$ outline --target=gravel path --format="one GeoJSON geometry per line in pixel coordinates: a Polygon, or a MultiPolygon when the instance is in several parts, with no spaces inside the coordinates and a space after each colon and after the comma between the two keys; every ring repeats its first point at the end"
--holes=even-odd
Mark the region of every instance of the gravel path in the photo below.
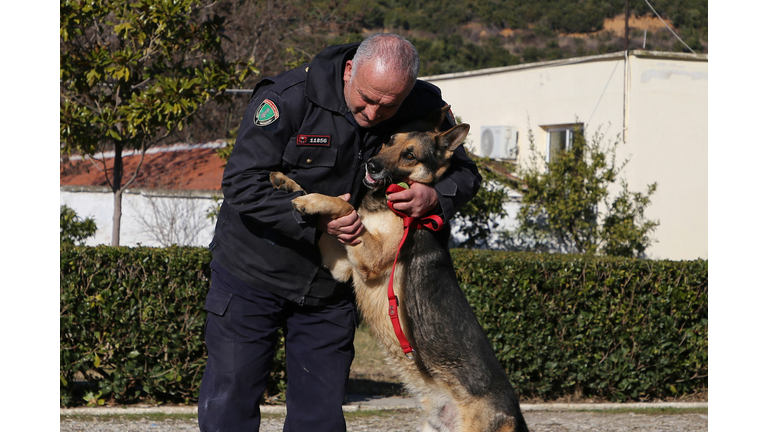
{"type": "MultiPolygon", "coordinates": [[[[659,432],[699,432],[708,430],[708,419],[706,414],[692,414],[654,415],[627,413],[575,412],[523,412],[529,427],[532,432],[659,432]]],[[[61,416],[60,431],[75,432],[141,432],[145,431],[182,432],[198,432],[197,421],[193,419],[155,420],[133,420],[129,421],[120,418],[76,417],[61,416]]],[[[361,414],[355,412],[347,416],[347,432],[420,432],[420,413],[416,410],[395,410],[391,411],[361,414]]],[[[283,415],[264,415],[261,426],[261,432],[281,432],[283,425],[283,415]]]]}

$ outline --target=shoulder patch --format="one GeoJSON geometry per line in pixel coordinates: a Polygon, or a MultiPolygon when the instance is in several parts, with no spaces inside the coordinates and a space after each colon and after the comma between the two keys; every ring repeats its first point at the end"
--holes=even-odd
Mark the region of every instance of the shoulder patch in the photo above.
{"type": "Polygon", "coordinates": [[[258,107],[254,116],[254,124],[261,127],[269,125],[273,123],[278,119],[280,115],[279,110],[277,104],[269,99],[265,99],[258,107]]]}

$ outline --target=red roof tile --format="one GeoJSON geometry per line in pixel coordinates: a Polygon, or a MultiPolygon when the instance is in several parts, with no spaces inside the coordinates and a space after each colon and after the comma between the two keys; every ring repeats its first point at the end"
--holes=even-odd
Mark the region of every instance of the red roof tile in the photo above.
{"type": "MultiPolygon", "coordinates": [[[[178,144],[171,146],[154,147],[147,151],[138,176],[130,187],[154,189],[211,190],[220,190],[223,171],[226,162],[216,154],[217,150],[225,145],[223,140],[211,143],[194,145],[178,144]]],[[[60,186],[108,186],[105,176],[102,157],[98,154],[91,160],[76,156],[60,163],[60,186]]],[[[131,177],[140,159],[140,154],[123,154],[124,169],[123,184],[131,177]]],[[[106,163],[106,168],[111,175],[114,162],[114,154],[106,153],[103,159],[106,163]]]]}

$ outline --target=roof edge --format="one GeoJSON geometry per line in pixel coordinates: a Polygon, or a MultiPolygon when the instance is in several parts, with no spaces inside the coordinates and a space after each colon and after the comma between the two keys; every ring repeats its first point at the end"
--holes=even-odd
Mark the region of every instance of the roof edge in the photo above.
{"type": "MultiPolygon", "coordinates": [[[[148,148],[144,153],[148,155],[160,153],[185,151],[203,149],[217,149],[227,147],[227,140],[220,139],[206,143],[192,144],[182,143],[178,143],[167,145],[158,145],[148,148]]],[[[77,154],[69,156],[66,159],[73,161],[88,159],[110,159],[115,157],[115,151],[108,151],[104,152],[98,152],[93,155],[83,155],[77,154]]],[[[126,157],[141,154],[141,150],[131,149],[126,149],[121,153],[121,157],[126,157]]],[[[60,160],[64,159],[62,156],[60,160]]]]}
{"type": "MultiPolygon", "coordinates": [[[[625,51],[611,53],[598,55],[555,60],[492,68],[461,72],[421,77],[419,79],[431,82],[449,79],[487,75],[511,71],[531,69],[545,67],[560,66],[585,63],[621,59],[625,57],[625,51]]],[[[694,61],[708,61],[708,54],[699,54],[642,50],[631,50],[628,55],[640,58],[653,58],[683,60],[694,61]]]]}
{"type": "MultiPolygon", "coordinates": [[[[214,195],[221,198],[222,194],[221,190],[212,190],[160,189],[138,188],[128,188],[122,193],[133,195],[140,195],[152,197],[187,198],[208,198],[213,199],[214,195]]],[[[90,186],[60,185],[60,192],[85,193],[114,193],[110,187],[100,186],[90,186]]]]}
{"type": "Polygon", "coordinates": [[[703,53],[699,54],[694,53],[672,52],[645,50],[631,50],[630,55],[641,58],[651,58],[670,59],[694,61],[699,61],[708,62],[708,54],[703,53]]]}

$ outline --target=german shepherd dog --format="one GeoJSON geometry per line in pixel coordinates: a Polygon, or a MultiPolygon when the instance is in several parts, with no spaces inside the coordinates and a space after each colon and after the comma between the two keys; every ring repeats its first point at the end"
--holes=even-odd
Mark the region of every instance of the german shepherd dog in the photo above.
{"type": "MultiPolygon", "coordinates": [[[[520,410],[517,396],[459,286],[449,253],[429,231],[422,229],[411,232],[399,255],[394,271],[394,290],[399,300],[399,312],[404,333],[416,353],[411,360],[405,355],[395,334],[388,312],[387,288],[395,257],[404,231],[403,220],[388,208],[385,190],[389,184],[401,182],[432,184],[448,169],[451,156],[467,135],[470,126],[462,123],[441,134],[438,129],[449,106],[430,116],[431,121],[410,127],[408,132],[395,133],[378,154],[367,161],[364,183],[369,189],[357,212],[365,229],[357,245],[343,245],[327,233],[320,237],[320,247],[324,263],[339,282],[353,279],[358,306],[365,321],[385,351],[388,359],[408,390],[420,399],[426,414],[425,432],[520,432],[528,430],[520,410]]],[[[302,214],[342,217],[353,211],[352,205],[340,198],[311,193],[292,200],[294,208],[302,214]]],[[[275,172],[270,175],[274,187],[290,192],[302,190],[298,184],[283,174],[275,172]]]]}

